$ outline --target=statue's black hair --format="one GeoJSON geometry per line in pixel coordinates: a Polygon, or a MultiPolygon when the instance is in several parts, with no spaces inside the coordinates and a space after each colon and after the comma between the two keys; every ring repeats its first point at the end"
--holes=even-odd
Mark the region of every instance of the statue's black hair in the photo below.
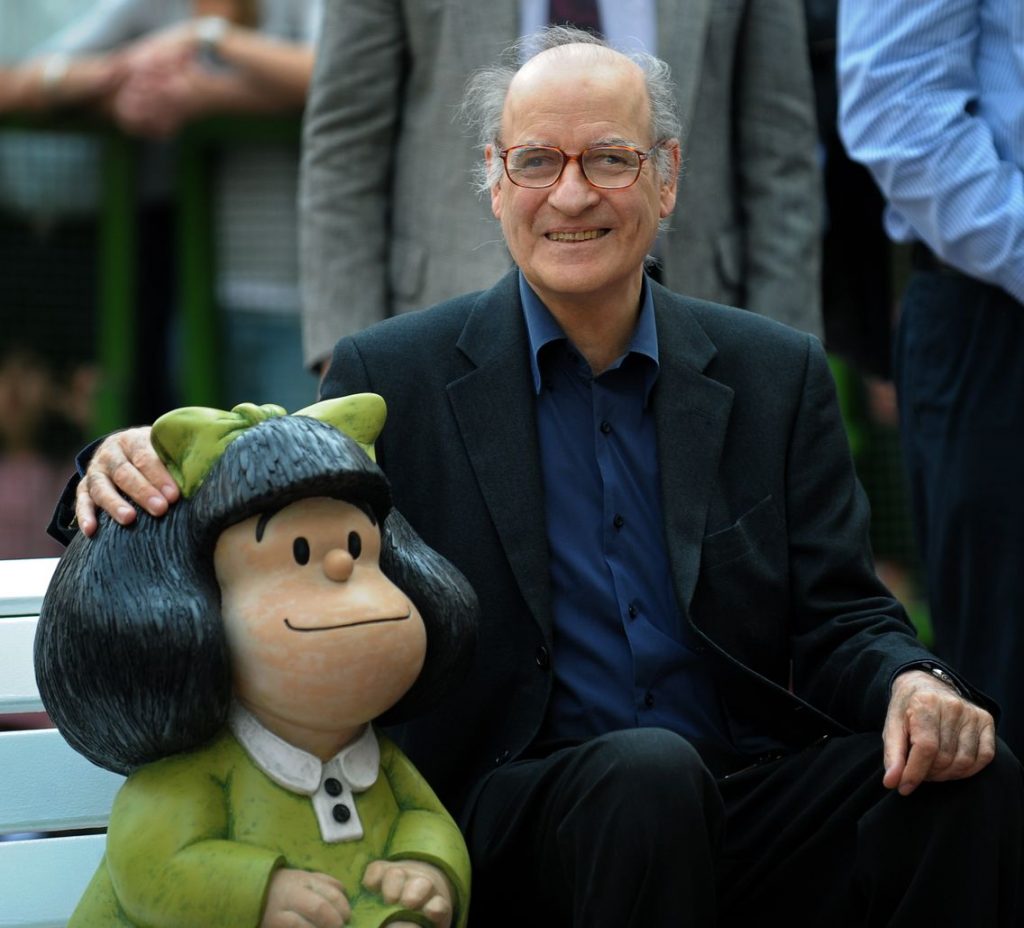
{"type": "Polygon", "coordinates": [[[155,519],[140,510],[133,525],[121,528],[103,514],[95,537],[76,536],[60,562],[42,606],[36,640],[36,676],[46,709],[69,743],[96,764],[121,773],[169,755],[198,748],[224,729],[231,701],[231,671],[213,563],[214,547],[221,531],[253,515],[317,495],[350,501],[372,512],[382,529],[381,570],[415,602],[427,628],[427,655],[421,675],[407,694],[379,720],[384,724],[399,722],[426,709],[466,669],[475,640],[477,601],[466,580],[450,563],[424,544],[400,514],[391,508],[389,484],[381,471],[353,440],[326,424],[300,415],[270,419],[251,428],[230,444],[191,498],[173,505],[167,515],[155,519]]]}

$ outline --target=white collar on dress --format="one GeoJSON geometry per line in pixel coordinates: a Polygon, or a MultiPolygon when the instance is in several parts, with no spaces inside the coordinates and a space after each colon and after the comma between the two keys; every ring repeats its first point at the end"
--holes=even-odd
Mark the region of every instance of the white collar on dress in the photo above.
{"type": "Polygon", "coordinates": [[[361,839],[364,833],[354,795],[368,790],[377,781],[380,764],[380,750],[372,725],[368,723],[362,734],[324,764],[315,756],[292,745],[267,729],[251,712],[235,701],[229,716],[229,727],[253,763],[274,782],[287,790],[310,797],[323,840],[330,843],[361,839]]]}
{"type": "Polygon", "coordinates": [[[361,735],[347,745],[324,765],[316,756],[292,745],[267,729],[255,716],[236,701],[229,715],[229,727],[254,763],[272,780],[290,791],[310,796],[319,789],[325,767],[338,765],[345,779],[355,792],[364,792],[375,783],[379,772],[380,750],[372,725],[368,724],[361,735]]]}

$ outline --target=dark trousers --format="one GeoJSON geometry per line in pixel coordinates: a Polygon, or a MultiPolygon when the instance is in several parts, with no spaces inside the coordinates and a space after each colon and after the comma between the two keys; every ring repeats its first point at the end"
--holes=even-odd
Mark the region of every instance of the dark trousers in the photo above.
{"type": "Polygon", "coordinates": [[[1024,537],[1024,307],[1000,289],[937,267],[912,274],[905,296],[896,348],[896,381],[899,394],[902,435],[909,477],[915,529],[926,570],[936,652],[1002,705],[1000,735],[1019,756],[1024,750],[1024,537]]]}
{"type": "Polygon", "coordinates": [[[533,928],[699,928],[764,924],[796,926],[1017,926],[1017,899],[1024,870],[1021,845],[1024,793],[1020,764],[1002,744],[996,761],[974,778],[943,784],[925,784],[907,798],[883,789],[880,736],[876,733],[838,739],[716,781],[687,740],[663,729],[638,729],[609,734],[543,758],[513,762],[493,773],[479,794],[465,831],[475,869],[470,924],[475,928],[529,925],[533,928]]]}

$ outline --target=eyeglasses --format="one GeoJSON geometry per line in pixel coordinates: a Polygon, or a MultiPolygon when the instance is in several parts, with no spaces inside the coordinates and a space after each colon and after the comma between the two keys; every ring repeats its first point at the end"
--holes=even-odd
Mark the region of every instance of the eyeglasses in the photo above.
{"type": "Polygon", "coordinates": [[[660,142],[646,151],[627,146],[612,145],[587,148],[576,155],[569,155],[557,147],[526,145],[515,146],[499,151],[508,178],[515,185],[527,188],[544,188],[552,186],[558,181],[569,161],[577,161],[585,179],[594,187],[608,189],[620,189],[632,186],[638,179],[644,163],[661,144],[660,142]]]}

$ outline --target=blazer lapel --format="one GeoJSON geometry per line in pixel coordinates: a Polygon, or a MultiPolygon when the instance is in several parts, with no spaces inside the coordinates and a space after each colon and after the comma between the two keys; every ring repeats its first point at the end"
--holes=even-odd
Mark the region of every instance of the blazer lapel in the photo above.
{"type": "Polygon", "coordinates": [[[656,425],[663,512],[667,544],[676,594],[684,615],[688,613],[698,575],[707,514],[732,405],[733,390],[703,374],[717,350],[683,302],[664,289],[656,287],[654,296],[658,338],[660,370],[652,401],[656,425]]]}
{"type": "Polygon", "coordinates": [[[481,298],[469,315],[458,345],[475,369],[448,384],[448,395],[479,487],[524,600],[546,633],[551,631],[551,610],[548,553],[534,401],[528,357],[528,341],[519,301],[517,271],[513,270],[481,298]]]}

